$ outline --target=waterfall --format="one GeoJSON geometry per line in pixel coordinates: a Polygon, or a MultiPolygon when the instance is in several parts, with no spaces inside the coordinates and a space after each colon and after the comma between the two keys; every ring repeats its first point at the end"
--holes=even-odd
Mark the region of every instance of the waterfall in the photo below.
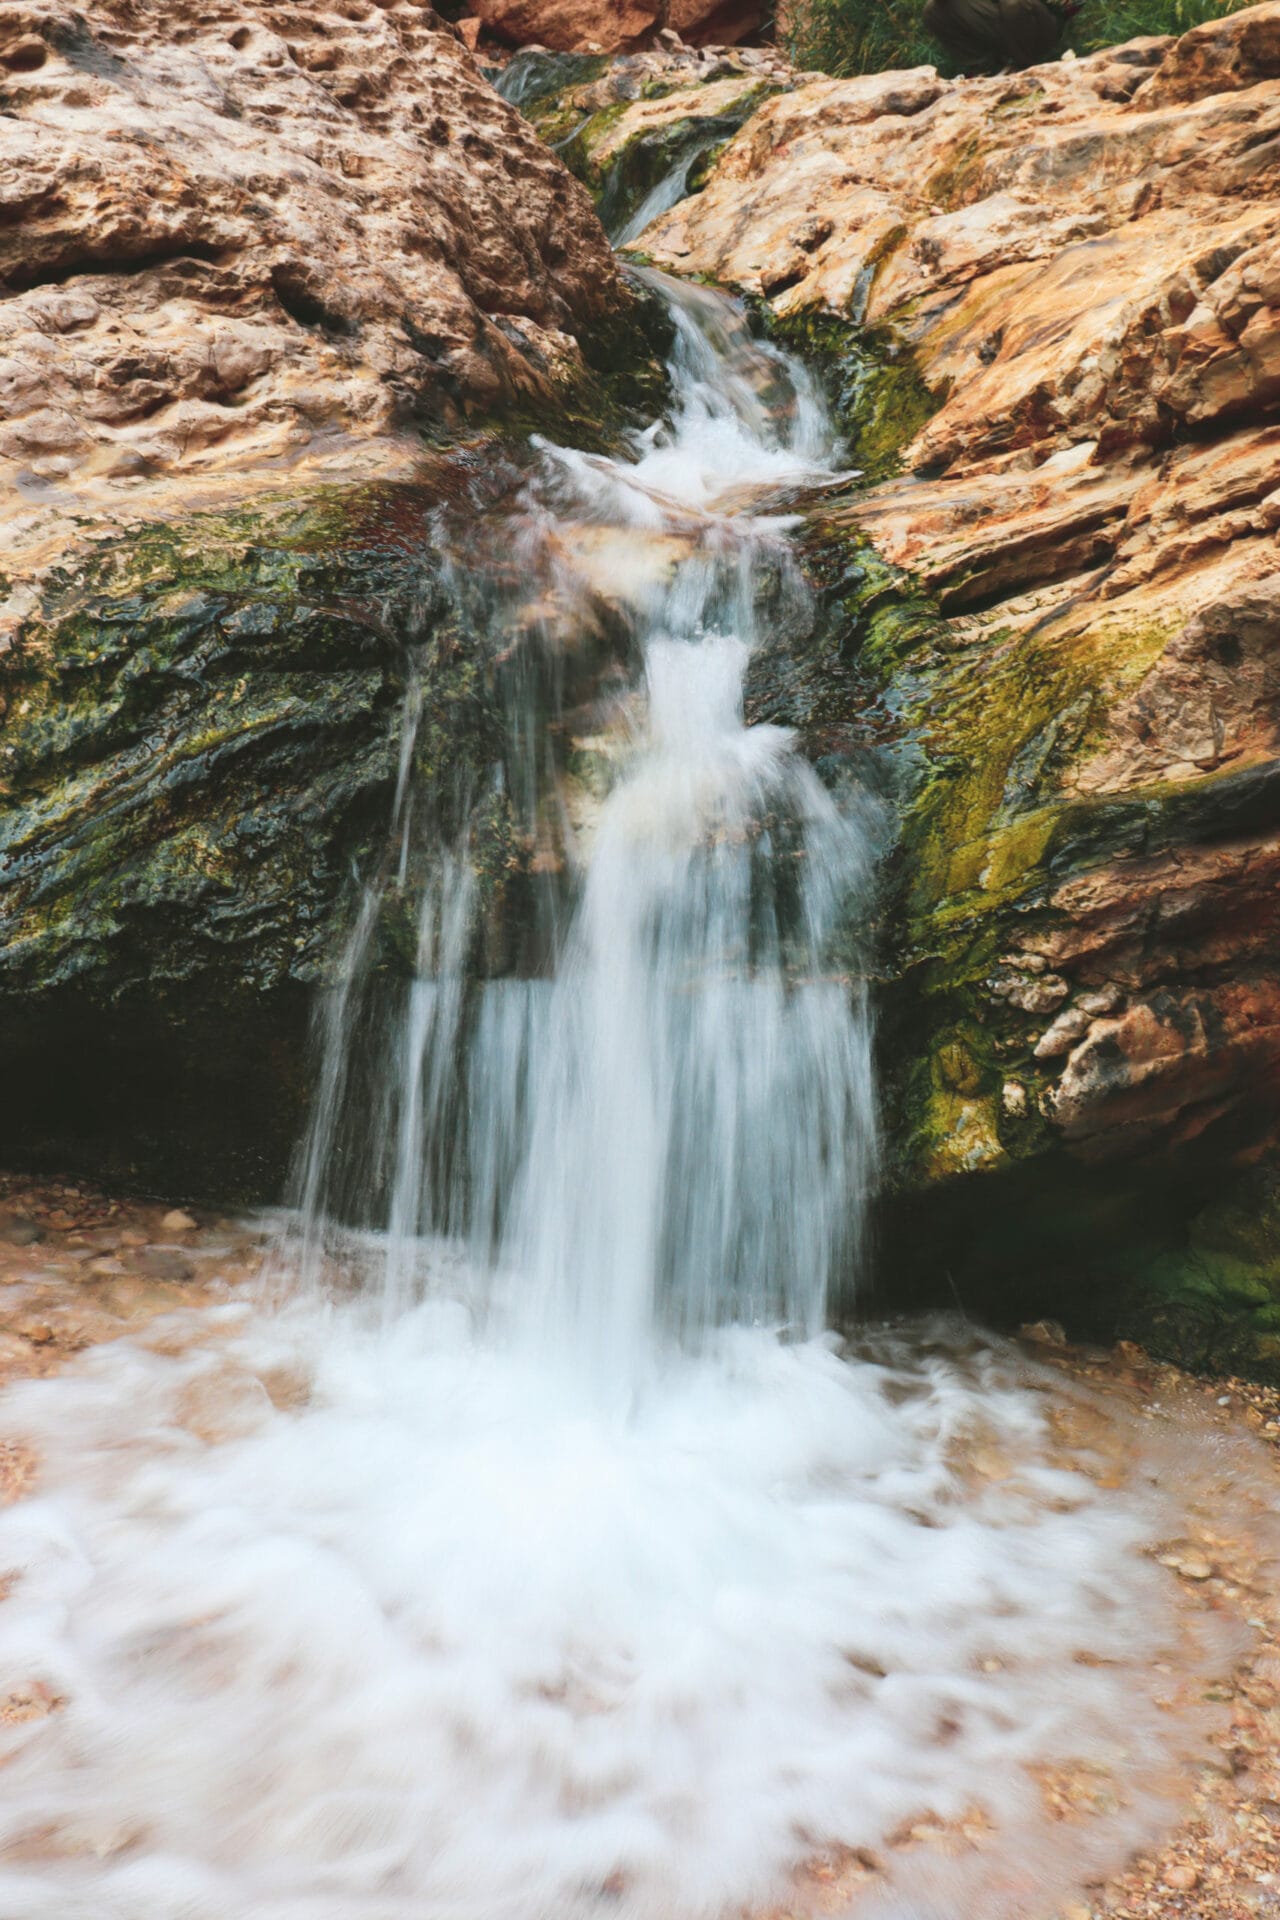
{"type": "Polygon", "coordinates": [[[167,1315],[5,1395],[2,1441],[40,1460],[33,1493],[0,1510],[0,1914],[25,1920],[745,1920],[856,1909],[862,1920],[1043,1913],[1160,1832],[1161,1796],[1185,1723],[1167,1711],[1167,1677],[1202,1694],[1209,1655],[1188,1649],[1148,1548],[1181,1532],[1194,1498],[1217,1527],[1232,1469],[961,1325],[867,1330],[851,1345],[826,1330],[831,1291],[854,1271],[876,1148],[869,1017],[859,972],[878,819],[854,782],[829,791],[782,727],[744,723],[753,650],[804,632],[813,610],[787,548],[797,499],[840,462],[824,410],[800,369],[752,340],[736,307],[711,292],[667,286],[675,332],[672,412],[611,459],[541,444],[441,515],[456,686],[490,689],[492,754],[449,751],[463,708],[436,697],[439,655],[414,659],[387,841],[357,903],[342,967],[320,1010],[321,1076],[273,1290],[167,1315]],[[518,929],[495,926],[494,863],[523,872],[518,929]],[[1045,1782],[1081,1780],[1088,1796],[1061,1822],[1045,1782]]]}
{"type": "Polygon", "coordinates": [[[337,1111],[356,1079],[348,1055],[371,1044],[359,974],[369,966],[371,920],[390,894],[403,895],[411,823],[439,817],[433,793],[417,794],[407,771],[423,694],[411,688],[389,856],[365,903],[325,1020],[322,1092],[304,1159],[302,1210],[307,1246],[340,1245],[344,1209],[378,1234],[379,1280],[389,1311],[400,1312],[465,1258],[487,1309],[502,1299],[517,1331],[628,1389],[664,1338],[691,1341],[734,1320],[818,1333],[834,1278],[855,1269],[876,1144],[867,995],[847,960],[871,887],[874,808],[855,790],[829,794],[782,727],[744,723],[743,680],[763,626],[780,608],[798,629],[812,612],[787,548],[786,498],[832,474],[839,450],[819,394],[800,365],[755,340],[727,297],[650,275],[673,319],[672,412],[610,458],[539,444],[534,467],[483,534],[480,551],[519,554],[516,572],[471,564],[477,544],[469,517],[439,525],[469,640],[485,660],[508,662],[506,755],[493,774],[522,802],[525,837],[552,836],[545,860],[568,894],[536,976],[473,979],[480,902],[473,868],[474,804],[451,845],[430,847],[419,894],[414,978],[381,1018],[380,1069],[365,1098],[337,1111]],[[618,627],[605,704],[593,703],[608,785],[589,819],[570,827],[546,739],[567,726],[560,660],[581,651],[605,600],[618,627]],[[381,1168],[376,1212],[369,1212],[369,1166],[381,1168]],[[363,1190],[342,1178],[354,1163],[363,1190]]]}

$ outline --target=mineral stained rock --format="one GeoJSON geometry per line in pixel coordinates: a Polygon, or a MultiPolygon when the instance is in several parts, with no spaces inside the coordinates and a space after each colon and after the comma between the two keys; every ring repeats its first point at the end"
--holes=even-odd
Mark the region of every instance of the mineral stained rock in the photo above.
{"type": "MultiPolygon", "coordinates": [[[[1280,102],[1280,6],[1270,3],[1191,31],[998,77],[945,82],[931,69],[841,81],[800,74],[753,113],[694,193],[655,220],[634,242],[657,266],[734,285],[758,302],[767,327],[829,365],[868,482],[812,514],[813,550],[848,623],[844,642],[874,700],[878,737],[895,735],[904,823],[885,938],[897,986],[888,994],[884,1049],[902,1185],[977,1191],[987,1253],[1031,1267],[1044,1256],[1012,1223],[1039,1208],[1045,1241],[1082,1235],[1094,1274],[1134,1253],[1114,1222],[1147,1168],[1149,1226],[1205,1207],[1280,1137],[1280,102]],[[1045,1168],[1064,1182],[1051,1205],[1045,1168]]],[[[1180,1278],[1210,1319],[1224,1299],[1252,1300],[1248,1365],[1268,1340],[1280,1365],[1280,1246],[1241,1255],[1214,1243],[1180,1278]]],[[[613,147],[624,149],[636,106],[610,120],[613,147]]],[[[761,715],[803,718],[773,697],[761,715]]]]}

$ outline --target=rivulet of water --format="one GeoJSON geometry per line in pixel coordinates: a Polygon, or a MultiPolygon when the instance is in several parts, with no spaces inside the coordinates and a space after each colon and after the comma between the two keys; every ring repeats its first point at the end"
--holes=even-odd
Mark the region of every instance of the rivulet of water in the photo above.
{"type": "Polygon", "coordinates": [[[1175,1715],[1178,1672],[1206,1672],[1145,1549],[1224,1497],[1210,1458],[1109,1414],[1091,1395],[955,1323],[842,1343],[825,1330],[832,1286],[856,1272],[876,1140],[870,1017],[859,973],[879,819],[854,780],[828,791],[785,729],[743,719],[751,650],[813,617],[788,548],[795,502],[840,464],[825,411],[799,368],[751,340],[739,309],[707,290],[666,286],[675,332],[672,412],[613,459],[548,446],[439,522],[462,657],[493,685],[501,744],[448,774],[428,659],[410,681],[389,837],[320,1010],[317,1102],[268,1298],[177,1314],[3,1397],[0,1432],[39,1454],[35,1490],[0,1513],[0,1920],[736,1920],[851,1909],[870,1920],[1049,1920],[1064,1893],[1157,1831],[1165,1771],[1191,1734],[1175,1715]],[[519,927],[494,930],[491,869],[495,819],[515,833],[527,878],[519,927]]]}

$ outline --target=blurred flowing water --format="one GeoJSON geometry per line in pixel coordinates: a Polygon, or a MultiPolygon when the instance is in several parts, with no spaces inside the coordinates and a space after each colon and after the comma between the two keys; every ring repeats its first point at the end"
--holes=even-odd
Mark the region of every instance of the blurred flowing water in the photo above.
{"type": "Polygon", "coordinates": [[[787,516],[762,505],[830,475],[836,449],[822,403],[802,369],[752,339],[739,312],[721,295],[664,282],[675,328],[673,413],[615,460],[546,447],[497,528],[442,522],[458,597],[491,658],[527,656],[510,683],[504,780],[549,871],[544,964],[534,977],[478,979],[477,837],[490,796],[474,795],[452,845],[428,844],[416,920],[416,972],[407,990],[388,996],[370,968],[371,932],[390,892],[402,894],[416,826],[434,832],[440,809],[409,777],[421,695],[411,692],[392,838],[398,851],[372,883],[325,1023],[323,1089],[301,1176],[302,1232],[312,1265],[352,1220],[381,1232],[379,1287],[392,1314],[418,1298],[448,1241],[482,1293],[504,1295],[525,1336],[626,1393],[669,1334],[690,1341],[724,1323],[774,1324],[808,1337],[822,1330],[832,1275],[855,1265],[876,1140],[866,992],[832,961],[867,913],[874,810],[855,790],[833,798],[781,728],[743,723],[743,674],[760,629],[786,599],[793,622],[807,597],[786,549],[787,516]],[[615,623],[613,655],[589,714],[607,755],[607,789],[575,829],[546,741],[566,724],[563,667],[599,620],[602,602],[615,623]],[[358,1092],[371,1035],[378,1059],[372,1082],[358,1092]]]}
{"type": "Polygon", "coordinates": [[[680,1920],[844,1910],[829,1877],[809,1901],[803,1875],[825,1861],[864,1914],[1030,1920],[1156,1828],[1166,1767],[1185,1737],[1151,1683],[1189,1658],[1160,1573],[1139,1551],[1184,1518],[1194,1468],[1079,1390],[958,1324],[879,1334],[850,1349],[826,1332],[830,1291],[854,1273],[877,1152],[871,1033],[860,959],[880,819],[854,780],[829,791],[780,727],[744,724],[743,686],[752,648],[813,618],[788,546],[793,502],[840,464],[825,410],[801,369],[751,339],[739,309],[710,291],[672,287],[674,410],[614,459],[543,445],[493,506],[441,515],[459,634],[502,691],[504,744],[486,781],[450,774],[425,669],[409,688],[390,836],[320,1013],[321,1081],[268,1299],[179,1315],[5,1395],[3,1430],[39,1451],[36,1491],[0,1515],[0,1691],[44,1710],[0,1717],[0,1915],[18,1920],[680,1920]],[[531,876],[517,933],[493,925],[486,879],[497,815],[516,819],[531,876]],[[1042,1771],[1059,1764],[1091,1782],[1090,1819],[1047,1825],[1042,1771]],[[400,972],[385,965],[386,925],[401,927],[400,972]]]}

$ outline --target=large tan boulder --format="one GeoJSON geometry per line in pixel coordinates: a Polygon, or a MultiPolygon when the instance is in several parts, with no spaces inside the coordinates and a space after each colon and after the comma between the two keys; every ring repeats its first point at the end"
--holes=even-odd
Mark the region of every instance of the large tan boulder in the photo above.
{"type": "Polygon", "coordinates": [[[13,0],[0,14],[0,475],[14,541],[68,511],[137,512],[168,488],[189,501],[223,475],[272,481],[310,467],[387,475],[412,460],[423,429],[449,432],[514,403],[549,406],[586,373],[581,342],[628,303],[588,197],[518,114],[492,91],[451,29],[419,0],[298,7],[267,0],[13,0]]]}

